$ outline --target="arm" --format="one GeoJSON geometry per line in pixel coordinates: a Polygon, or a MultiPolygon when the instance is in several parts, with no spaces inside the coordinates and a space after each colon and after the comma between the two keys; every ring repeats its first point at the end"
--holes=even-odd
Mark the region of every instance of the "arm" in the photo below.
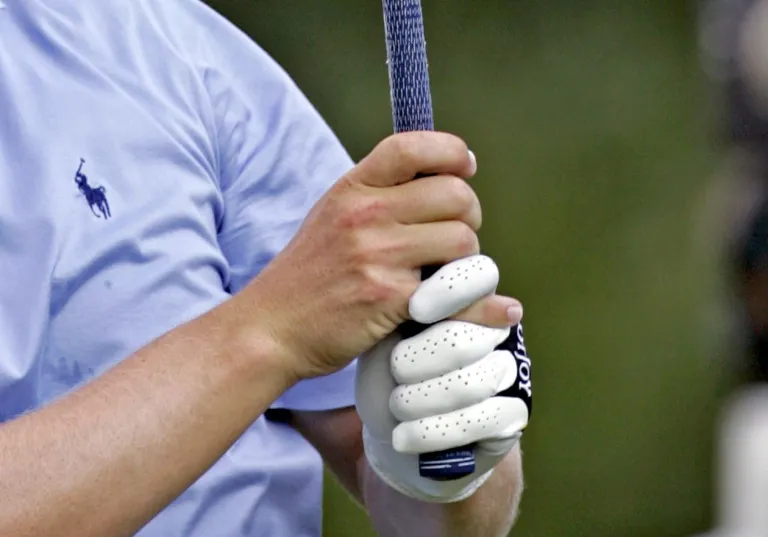
{"type": "Polygon", "coordinates": [[[322,412],[295,412],[293,424],[319,452],[342,484],[368,511],[372,522],[380,537],[446,537],[470,535],[477,537],[501,537],[508,533],[515,519],[523,487],[521,453],[517,446],[496,469],[492,476],[476,494],[464,501],[451,504],[430,504],[415,501],[400,494],[389,487],[370,469],[363,453],[360,418],[353,408],[322,412]]]}
{"type": "Polygon", "coordinates": [[[292,383],[283,368],[271,362],[270,339],[249,332],[248,344],[234,328],[243,325],[235,319],[238,312],[229,304],[178,329],[140,351],[107,374],[48,407],[0,426],[0,535],[47,537],[66,535],[85,537],[132,535],[210,467],[259,415],[292,383]]]}
{"type": "MultiPolygon", "coordinates": [[[[476,228],[479,223],[479,202],[459,178],[471,176],[475,168],[464,143],[448,134],[422,133],[389,138],[331,188],[315,206],[289,245],[233,298],[206,315],[171,332],[124,361],[108,373],[46,408],[0,426],[0,534],[33,537],[131,535],[210,467],[242,433],[280,394],[299,381],[337,372],[404,322],[408,299],[420,282],[414,268],[477,254],[476,228]],[[446,176],[408,182],[420,173],[438,173],[446,176]]],[[[0,304],[0,335],[8,337],[7,352],[33,353],[27,334],[28,323],[19,321],[30,294],[43,308],[48,307],[35,286],[16,286],[0,304]]],[[[481,309],[503,308],[506,299],[493,295],[480,305],[481,309]]],[[[0,265],[13,266],[15,250],[0,252],[0,265]]]]}

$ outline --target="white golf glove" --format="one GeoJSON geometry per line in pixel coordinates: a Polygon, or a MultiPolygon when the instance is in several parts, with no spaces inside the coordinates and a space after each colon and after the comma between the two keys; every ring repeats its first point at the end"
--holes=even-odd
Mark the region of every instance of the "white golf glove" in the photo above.
{"type": "Polygon", "coordinates": [[[511,329],[497,329],[447,319],[484,297],[495,292],[500,276],[494,261],[485,256],[473,256],[444,266],[422,284],[410,300],[410,315],[416,322],[433,325],[417,335],[405,339],[396,332],[359,359],[356,390],[357,408],[364,425],[363,434],[365,453],[372,468],[389,486],[410,497],[423,501],[442,503],[460,501],[472,495],[490,476],[494,468],[517,443],[529,419],[532,395],[529,357],[526,353],[520,325],[511,329]],[[473,445],[476,465],[474,474],[451,481],[438,481],[420,476],[418,459],[421,454],[457,448],[466,445],[473,445]]]}

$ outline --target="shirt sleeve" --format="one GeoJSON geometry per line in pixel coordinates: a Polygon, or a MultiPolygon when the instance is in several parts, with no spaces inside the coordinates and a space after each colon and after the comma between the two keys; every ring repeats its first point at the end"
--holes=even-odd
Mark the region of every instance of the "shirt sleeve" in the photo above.
{"type": "MultiPolygon", "coordinates": [[[[219,234],[220,245],[230,265],[229,291],[236,293],[255,277],[292,238],[311,208],[330,186],[353,166],[353,162],[329,127],[286,73],[257,45],[223,18],[213,14],[205,26],[207,45],[202,51],[202,69],[218,139],[219,171],[224,208],[219,234]]],[[[354,405],[354,363],[342,371],[326,377],[302,382],[284,394],[273,406],[300,410],[321,410],[354,405]]]]}

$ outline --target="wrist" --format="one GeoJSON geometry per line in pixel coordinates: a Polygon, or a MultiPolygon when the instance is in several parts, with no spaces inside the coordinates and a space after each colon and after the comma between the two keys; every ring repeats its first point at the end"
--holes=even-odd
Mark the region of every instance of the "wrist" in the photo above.
{"type": "Polygon", "coordinates": [[[384,483],[401,494],[415,500],[428,503],[444,504],[461,502],[472,496],[491,476],[493,472],[493,467],[453,481],[436,481],[421,477],[418,471],[418,456],[396,452],[390,443],[375,438],[365,426],[363,432],[364,451],[370,467],[384,483]]]}
{"type": "Polygon", "coordinates": [[[301,380],[294,362],[295,358],[288,349],[287,345],[274,333],[269,324],[263,319],[264,315],[259,315],[243,309],[236,299],[232,299],[213,312],[212,324],[222,349],[225,349],[226,358],[234,367],[237,374],[256,380],[270,379],[272,385],[279,388],[281,394],[301,380]]]}

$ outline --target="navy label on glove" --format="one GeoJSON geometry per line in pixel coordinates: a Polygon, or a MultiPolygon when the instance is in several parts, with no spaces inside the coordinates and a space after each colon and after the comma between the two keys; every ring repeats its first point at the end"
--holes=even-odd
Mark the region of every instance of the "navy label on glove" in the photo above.
{"type": "Polygon", "coordinates": [[[532,390],[531,367],[531,361],[527,353],[524,341],[522,324],[518,324],[515,328],[514,326],[508,339],[498,347],[498,350],[506,350],[512,353],[517,363],[517,379],[513,386],[497,395],[501,396],[519,398],[525,403],[528,409],[529,419],[532,412],[532,390]]]}

